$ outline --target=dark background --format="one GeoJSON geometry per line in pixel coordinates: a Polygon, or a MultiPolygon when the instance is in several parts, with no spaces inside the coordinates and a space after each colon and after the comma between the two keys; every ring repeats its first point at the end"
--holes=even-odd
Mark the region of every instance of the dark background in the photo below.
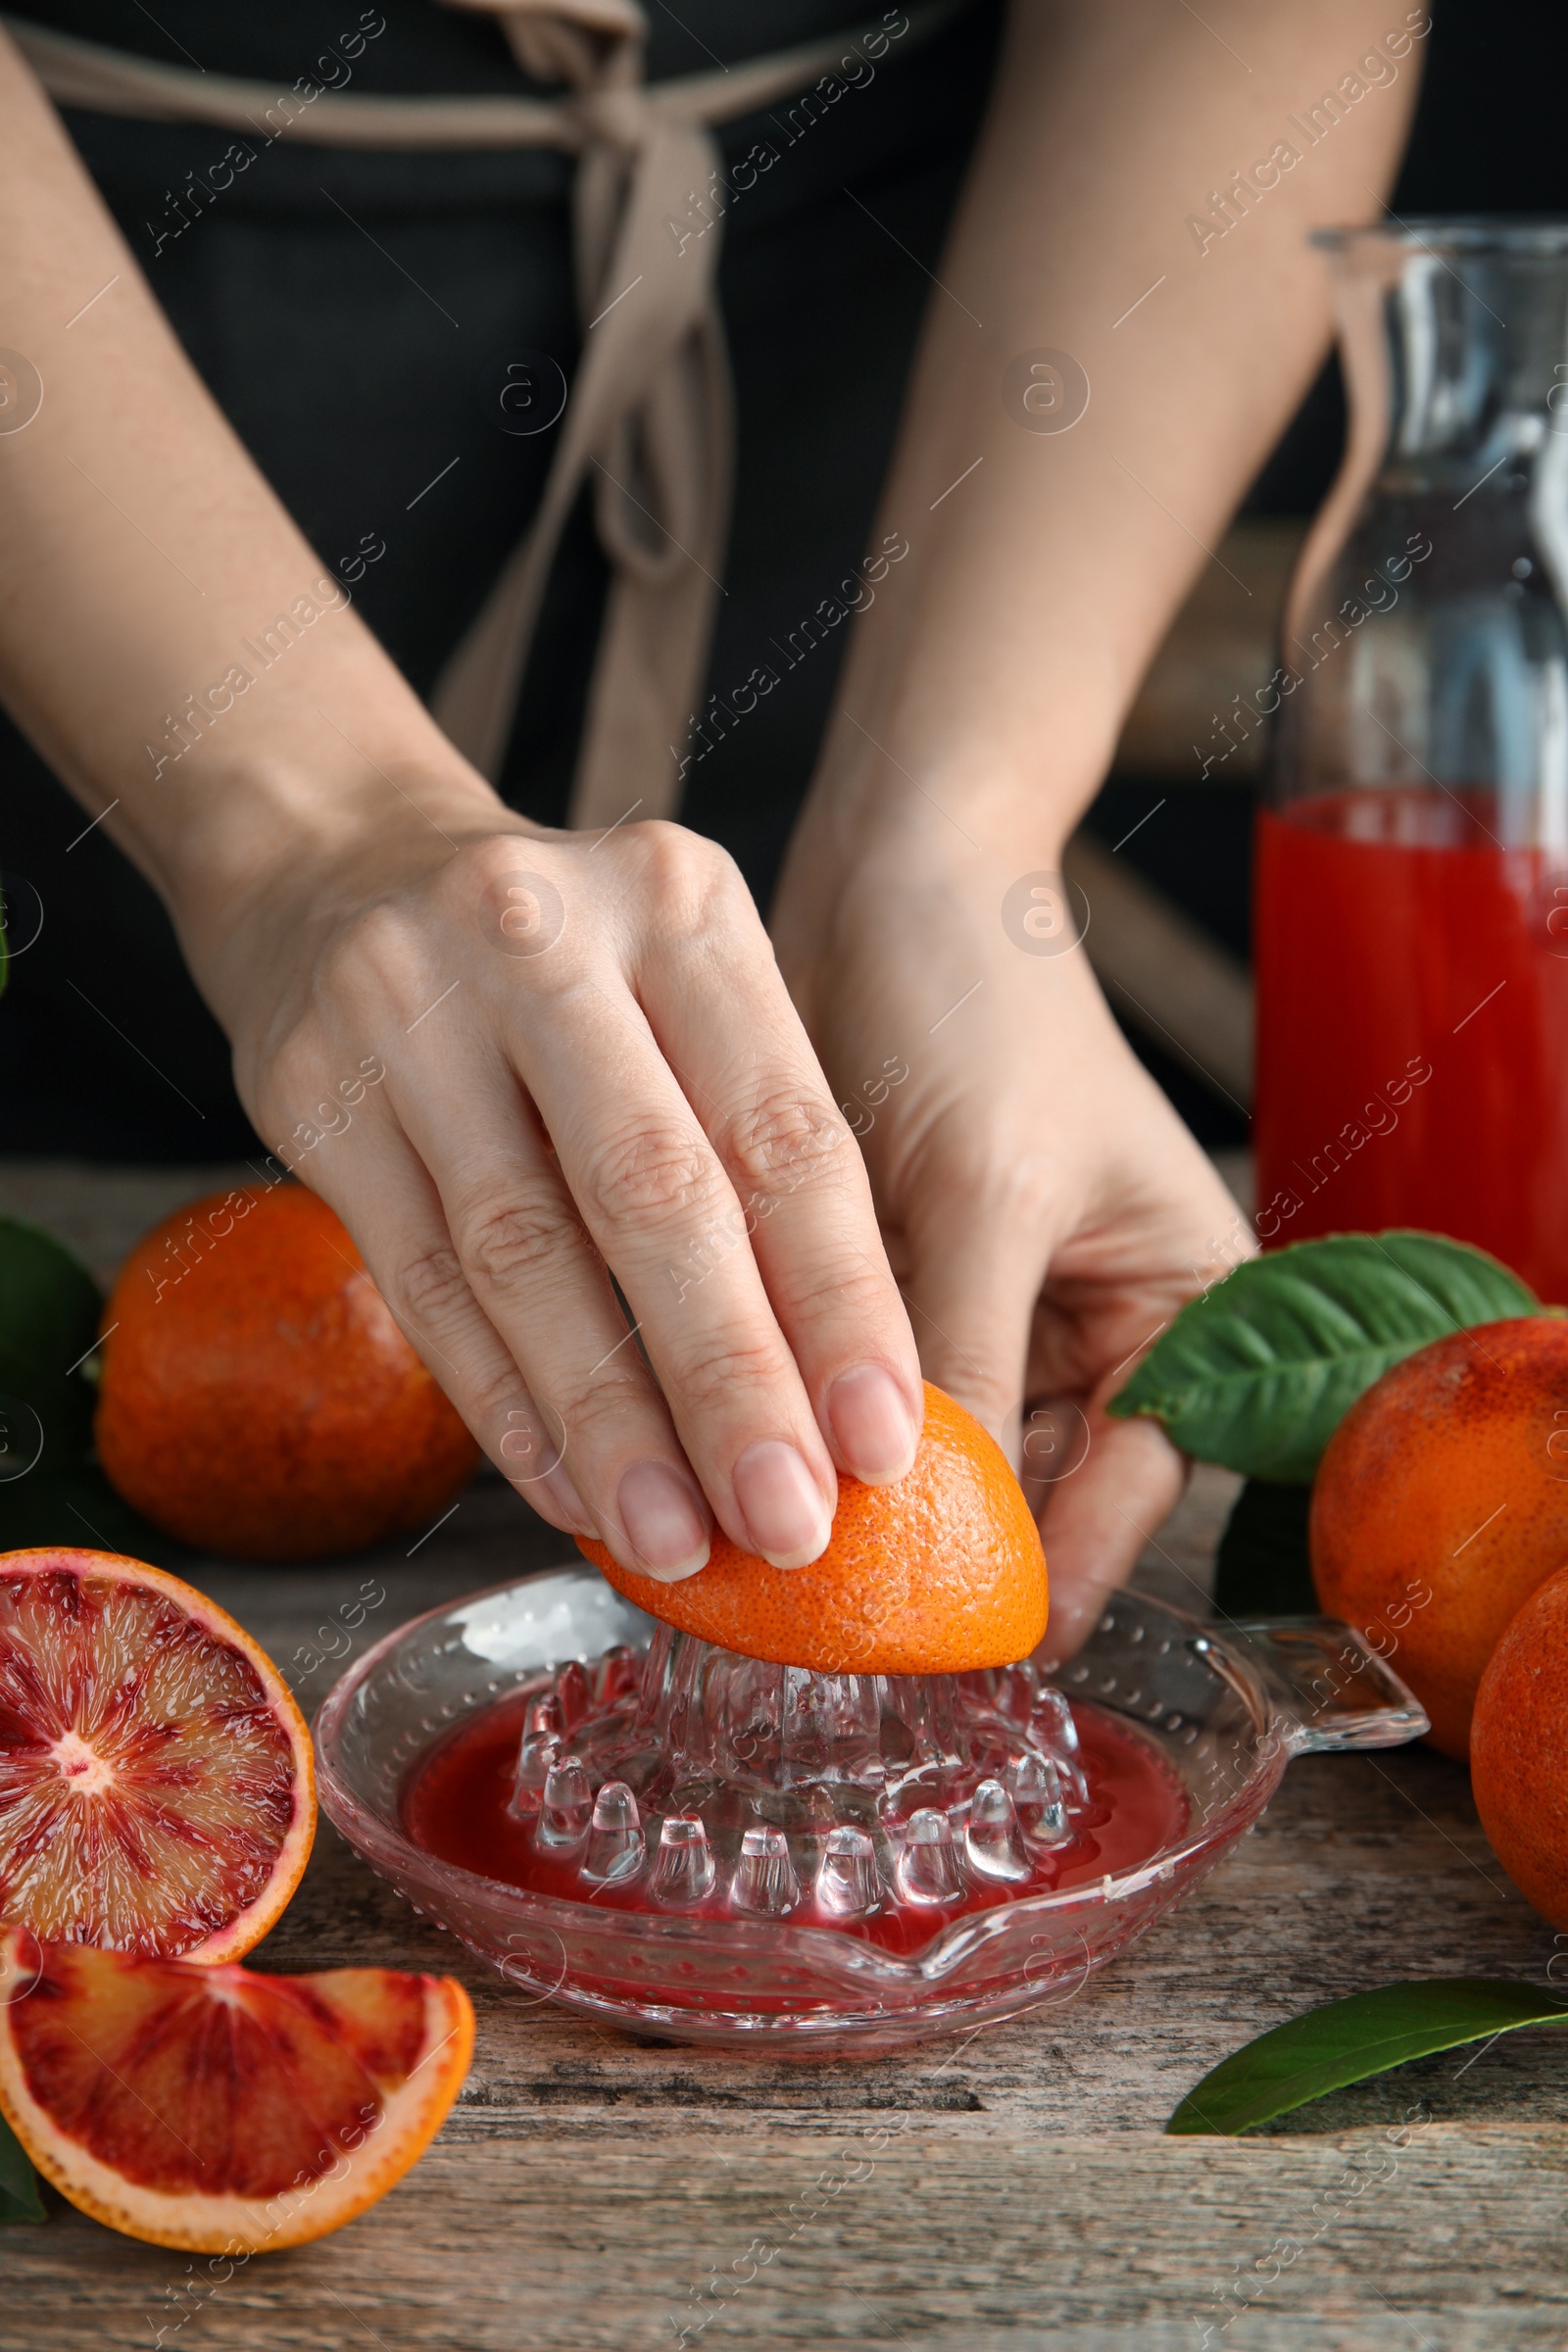
{"type": "MultiPolygon", "coordinates": [[[[1562,124],[1568,84],[1568,7],[1534,0],[1488,7],[1483,0],[1436,0],[1425,75],[1410,145],[1389,209],[1406,219],[1423,214],[1563,214],[1568,211],[1568,144],[1562,124]]],[[[1087,815],[1088,828],[1111,847],[1167,794],[1161,808],[1120,853],[1239,955],[1250,956],[1251,836],[1256,795],[1249,789],[1111,776],[1087,815]]],[[[1338,361],[1332,358],[1244,505],[1246,514],[1306,517],[1313,513],[1333,480],[1343,441],[1345,407],[1338,361]]],[[[1232,1108],[1130,1027],[1128,1038],[1203,1143],[1212,1147],[1245,1145],[1248,1125],[1232,1108]]]]}
{"type": "MultiPolygon", "coordinates": [[[[258,1148],[226,1077],[226,1049],[220,1034],[177,971],[180,1009],[171,1036],[180,1088],[160,1086],[114,1017],[134,1025],[121,996],[174,965],[172,944],[161,911],[100,835],[73,855],[72,877],[102,861],[112,918],[93,947],[90,924],[72,945],[48,927],[35,952],[16,962],[0,1021],[0,1151],[152,1160],[223,1159],[258,1148]],[[69,988],[73,977],[92,985],[94,1007],[69,988]],[[123,907],[127,949],[108,935],[123,907]]],[[[1544,5],[1483,6],[1480,0],[1437,0],[1417,122],[1392,205],[1398,214],[1568,212],[1568,159],[1563,138],[1561,93],[1568,88],[1568,7],[1544,5]]],[[[1249,953],[1250,839],[1255,796],[1244,788],[1111,777],[1086,820],[1108,845],[1116,845],[1163,797],[1165,804],[1120,852],[1240,956],[1249,953]]],[[[538,646],[519,734],[547,754],[508,796],[541,819],[560,821],[577,705],[587,681],[583,617],[597,606],[597,552],[581,526],[569,534],[563,573],[581,575],[579,591],[564,598],[554,636],[538,646]]],[[[1306,516],[1317,507],[1333,476],[1343,436],[1344,409],[1337,365],[1331,361],[1245,503],[1248,513],[1306,516]]],[[[0,870],[29,873],[29,853],[53,855],[78,820],[51,784],[24,772],[32,757],[19,746],[0,764],[0,870]]],[[[938,249],[942,217],[962,163],[956,149],[919,173],[904,170],[899,144],[913,120],[906,104],[900,122],[890,117],[884,177],[874,183],[884,220],[898,220],[909,247],[938,249]]],[[[782,820],[739,838],[728,760],[719,760],[693,779],[687,813],[735,848],[760,895],[765,897],[782,840],[782,820]]],[[[1246,1126],[1233,1109],[1134,1033],[1131,1041],[1203,1142],[1218,1147],[1246,1142],[1246,1126]]],[[[978,107],[985,59],[970,41],[960,76],[934,50],[909,74],[914,115],[929,102],[949,123],[978,107]]],[[[731,587],[712,680],[725,687],[735,658],[723,643],[727,626],[740,644],[741,576],[749,569],[772,583],[786,568],[749,526],[744,504],[738,514],[731,587]]],[[[906,287],[883,273],[891,313],[873,339],[889,349],[912,334],[926,288],[910,270],[906,287]]],[[[822,645],[807,677],[796,731],[820,723],[842,644],[822,645]]],[[[81,136],[101,178],[113,179],[117,142],[131,150],[147,131],[95,119],[81,136]]],[[[841,428],[862,454],[854,487],[869,501],[874,489],[876,419],[856,416],[851,399],[841,428]]],[[[564,254],[544,253],[536,268],[550,281],[532,292],[533,302],[570,314],[564,254]]],[[[286,205],[288,172],[316,174],[319,150],[292,155],[281,149],[269,159],[267,185],[286,205]]],[[[838,180],[833,126],[801,150],[811,176],[838,180]]],[[[878,236],[853,220],[837,240],[846,287],[865,282],[853,235],[878,236]]],[[[726,253],[773,233],[759,209],[726,224],[726,253]]],[[[742,294],[729,319],[743,394],[747,391],[748,326],[742,294]]],[[[204,267],[223,247],[210,235],[173,255],[179,269],[204,267]]],[[[351,186],[352,202],[374,206],[377,158],[352,165],[366,179],[351,186]]],[[[376,450],[376,462],[397,474],[420,463],[415,450],[376,450]]],[[[102,0],[81,0],[81,29],[123,40],[97,22],[102,0]]],[[[834,370],[838,387],[859,386],[861,407],[873,407],[863,369],[834,370]]],[[[823,378],[821,368],[776,393],[789,406],[823,378]]],[[[809,764],[805,736],[776,748],[799,768],[809,764]]],[[[171,126],[169,176],[178,183],[178,140],[190,135],[171,126]]],[[[363,517],[344,507],[343,545],[354,546],[363,517]]],[[[246,301],[243,269],[225,289],[230,310],[246,301]]],[[[559,162],[541,157],[509,169],[548,175],[559,162]]],[[[854,127],[863,153],[877,92],[854,127]]],[[[397,656],[397,632],[366,605],[397,656]]],[[[507,516],[497,513],[498,549],[511,541],[507,516]]],[[[455,172],[454,206],[473,200],[455,172]]],[[[366,418],[375,411],[374,385],[364,387],[366,418]]],[[[316,538],[328,538],[307,501],[316,538]]],[[[736,755],[755,760],[755,747],[737,742],[736,755]]],[[[224,222],[221,234],[244,235],[242,224],[224,222]]],[[[820,318],[820,270],[814,268],[815,303],[820,318]]],[[[815,586],[790,612],[808,610],[815,586]]],[[[416,515],[423,523],[436,505],[432,499],[416,515]]],[[[391,70],[391,40],[377,65],[391,70]]],[[[247,431],[242,398],[235,421],[247,431]]],[[[318,500],[331,512],[330,484],[318,500]]],[[[499,554],[474,570],[493,571],[499,554]]],[[[319,551],[331,562],[337,542],[319,551]]],[[[796,599],[793,582],[778,593],[796,599]]],[[[693,61],[670,58],[677,71],[693,61]]]]}

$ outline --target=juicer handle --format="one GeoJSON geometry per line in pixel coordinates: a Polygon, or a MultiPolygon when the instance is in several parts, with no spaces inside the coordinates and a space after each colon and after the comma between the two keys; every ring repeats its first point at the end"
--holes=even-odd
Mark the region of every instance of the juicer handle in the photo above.
{"type": "MultiPolygon", "coordinates": [[[[1346,1623],[1327,1617],[1282,1616],[1227,1626],[1227,1637],[1242,1636],[1252,1652],[1276,1707],[1276,1729],[1293,1753],[1374,1748],[1401,1744],[1421,1737],[1431,1727],[1423,1707],[1384,1658],[1346,1623]]],[[[1193,1646],[1211,1651],[1211,1662],[1218,1664],[1218,1647],[1203,1637],[1193,1646]]]]}

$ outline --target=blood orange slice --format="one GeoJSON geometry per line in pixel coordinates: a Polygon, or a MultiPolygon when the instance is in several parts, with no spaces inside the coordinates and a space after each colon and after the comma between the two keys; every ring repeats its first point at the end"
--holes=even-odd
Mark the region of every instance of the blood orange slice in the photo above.
{"type": "Polygon", "coordinates": [[[282,2249],[327,2234],[367,2208],[405,2176],[439,2128],[462,2085],[472,2054],[473,2010],[456,1981],[376,1969],[349,1969],[294,1978],[260,1975],[236,1966],[141,1959],[72,1943],[42,1943],[24,1929],[0,1930],[0,2108],[31,2161],[76,2207],[124,2233],[173,2248],[230,2255],[282,2249]]]}
{"type": "Polygon", "coordinates": [[[116,1554],[51,1548],[0,1554],[0,1917],[47,1937],[152,1955],[224,1961],[247,1951],[272,1926],[299,1881],[314,1838],[316,1807],[309,1733],[297,1706],[268,1655],[226,1613],[174,1576],[116,1554]]]}

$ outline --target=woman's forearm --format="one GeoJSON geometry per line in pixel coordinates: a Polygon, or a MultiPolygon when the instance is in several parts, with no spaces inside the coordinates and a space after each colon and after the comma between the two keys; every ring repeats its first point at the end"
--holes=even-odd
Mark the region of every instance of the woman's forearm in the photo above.
{"type": "Polygon", "coordinates": [[[31,421],[0,435],[0,694],[45,758],[167,897],[205,979],[235,897],[251,894],[278,864],[355,830],[507,821],[489,788],[453,751],[261,476],[197,376],[32,75],[0,34],[0,338],[37,369],[43,400],[31,421]]]}
{"type": "Polygon", "coordinates": [[[1331,323],[1326,271],[1305,241],[1312,224],[1375,217],[1402,151],[1429,17],[1399,0],[1326,0],[1307,10],[1214,0],[1200,15],[1167,0],[1123,0],[1088,9],[1069,0],[1018,0],[992,107],[930,309],[907,412],[878,528],[906,537],[911,554],[858,623],[818,786],[841,827],[910,802],[910,779],[980,815],[998,800],[998,827],[1042,849],[1058,846],[1102,777],[1142,674],[1194,578],[1320,362],[1331,323]],[[1042,359],[1065,352],[1083,375],[1042,359]]]}

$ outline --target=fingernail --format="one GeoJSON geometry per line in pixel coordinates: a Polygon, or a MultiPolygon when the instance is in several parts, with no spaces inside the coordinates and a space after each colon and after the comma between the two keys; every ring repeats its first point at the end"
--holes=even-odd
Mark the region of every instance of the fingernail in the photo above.
{"type": "Polygon", "coordinates": [[[831,1386],[826,1401],[829,1424],[846,1469],[865,1483],[877,1485],[893,1482],[905,1476],[913,1463],[918,1436],[906,1399],[891,1373],[879,1363],[863,1363],[841,1375],[831,1386]]]}
{"type": "Polygon", "coordinates": [[[672,1467],[661,1461],[636,1463],[623,1474],[617,1492],[617,1503],[624,1533],[637,1555],[636,1567],[662,1582],[679,1582],[703,1569],[710,1556],[709,1532],[691,1489],[672,1467]]]}
{"type": "Polygon", "coordinates": [[[763,1441],[749,1447],[734,1466],[734,1488],[752,1549],[778,1569],[802,1567],[821,1555],[831,1531],[832,1516],[800,1451],[782,1441],[763,1441]]]}

